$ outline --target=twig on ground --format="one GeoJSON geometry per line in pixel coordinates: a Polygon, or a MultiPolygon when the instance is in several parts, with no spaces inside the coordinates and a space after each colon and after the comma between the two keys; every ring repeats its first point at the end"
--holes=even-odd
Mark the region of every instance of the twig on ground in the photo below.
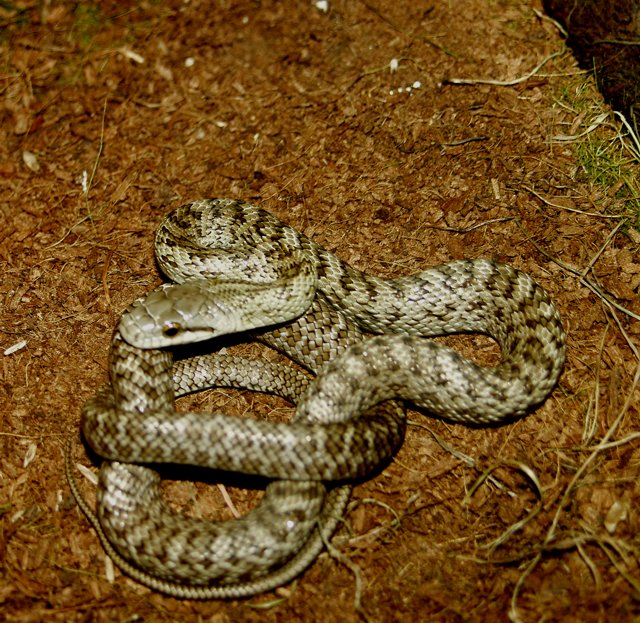
{"type": "Polygon", "coordinates": [[[571,208],[554,202],[547,199],[537,192],[531,187],[523,184],[523,188],[537,197],[547,205],[563,210],[588,216],[597,218],[612,219],[623,218],[621,215],[596,213],[594,212],[589,212],[575,208],[571,208]]]}
{"type": "Polygon", "coordinates": [[[542,254],[564,270],[578,276],[581,283],[590,290],[598,297],[607,302],[610,306],[635,319],[640,321],[640,316],[616,302],[610,294],[605,291],[595,282],[588,279],[582,275],[582,271],[554,257],[534,241],[517,218],[515,221],[525,236],[534,247],[542,254]]]}
{"type": "Polygon", "coordinates": [[[478,78],[448,78],[443,80],[441,84],[464,85],[468,85],[485,84],[497,86],[514,86],[528,80],[532,77],[549,61],[565,53],[565,49],[563,46],[563,49],[548,56],[539,63],[533,70],[522,76],[511,80],[501,80],[478,78]]]}

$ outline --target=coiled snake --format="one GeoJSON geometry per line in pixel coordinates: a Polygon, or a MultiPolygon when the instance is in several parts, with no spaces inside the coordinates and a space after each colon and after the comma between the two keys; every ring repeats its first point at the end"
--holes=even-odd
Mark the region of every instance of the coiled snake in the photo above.
{"type": "Polygon", "coordinates": [[[404,436],[404,417],[395,399],[407,400],[435,415],[466,423],[498,423],[523,414],[544,400],[557,381],[564,362],[565,337],[558,311],[545,291],[521,270],[484,260],[455,261],[406,278],[384,279],[361,273],[263,210],[241,201],[219,199],[197,201],[170,212],[156,233],[156,255],[161,269],[172,281],[134,304],[122,317],[113,339],[110,365],[111,385],[101,391],[83,408],[82,431],[93,449],[107,459],[101,469],[96,516],[77,490],[67,460],[67,473],[76,499],[97,530],[108,553],[130,575],[153,588],[181,597],[238,597],[265,591],[292,579],[313,560],[335,528],[349,496],[350,486],[343,484],[328,491],[322,481],[343,481],[363,476],[392,455],[404,436]],[[284,479],[269,484],[259,507],[240,520],[222,523],[185,518],[169,510],[159,494],[159,476],[150,468],[129,463],[187,463],[284,479]],[[297,403],[296,416],[289,425],[194,413],[175,413],[174,396],[218,384],[277,393],[297,403]],[[284,352],[318,376],[314,381],[292,369],[209,354],[174,362],[168,347],[241,331],[251,331],[254,337],[284,352]],[[501,346],[502,360],[495,368],[483,368],[449,348],[422,338],[457,332],[490,334],[501,346]],[[363,331],[381,335],[364,339],[363,331]]]}

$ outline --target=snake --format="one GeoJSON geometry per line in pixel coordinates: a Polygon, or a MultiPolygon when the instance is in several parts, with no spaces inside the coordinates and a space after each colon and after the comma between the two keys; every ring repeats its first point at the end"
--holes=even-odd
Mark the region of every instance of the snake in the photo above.
{"type": "MultiPolygon", "coordinates": [[[[95,529],[106,552],[123,571],[142,584],[175,597],[197,599],[246,597],[271,590],[294,579],[316,558],[341,520],[350,496],[351,485],[344,485],[327,492],[320,482],[275,482],[267,486],[259,508],[241,520],[218,522],[188,519],[168,510],[160,494],[158,473],[148,467],[104,460],[100,471],[97,493],[97,514],[85,500],[72,474],[71,451],[67,451],[66,475],[78,504],[95,529]]],[[[217,354],[200,356],[172,363],[172,353],[165,350],[139,350],[125,342],[117,329],[113,336],[110,357],[111,385],[102,388],[83,408],[82,426],[85,439],[97,452],[110,457],[118,446],[119,429],[127,440],[141,418],[152,430],[158,419],[164,417],[163,427],[177,419],[195,417],[206,424],[211,414],[176,414],[171,407],[173,396],[214,386],[239,387],[274,393],[294,402],[309,383],[309,378],[292,368],[217,354]],[[106,433],[107,443],[98,436],[106,433]]],[[[327,358],[337,345],[353,343],[362,338],[359,330],[318,299],[302,319],[264,334],[260,339],[284,350],[297,351],[284,342],[302,344],[301,335],[315,343],[324,335],[334,336],[330,350],[301,348],[297,358],[311,368],[327,358]]],[[[403,412],[395,407],[388,418],[394,427],[398,445],[404,434],[403,412]]],[[[217,444],[229,442],[227,431],[237,418],[227,418],[226,426],[216,434],[217,444]]],[[[233,454],[242,454],[242,448],[233,444],[233,454]]],[[[240,436],[233,434],[230,441],[243,442],[240,436]]]]}
{"type": "Polygon", "coordinates": [[[99,480],[97,517],[85,502],[79,505],[92,522],[109,554],[130,575],[153,588],[182,597],[237,597],[264,591],[290,580],[310,564],[336,527],[350,491],[349,480],[365,476],[393,455],[404,436],[404,417],[397,400],[407,401],[432,415],[467,424],[500,424],[523,415],[540,405],[556,385],[564,363],[566,337],[558,310],[546,291],[527,274],[511,266],[483,259],[457,260],[406,277],[382,278],[359,271],[276,217],[252,204],[230,199],[206,199],[181,206],[167,215],[156,232],[155,247],[159,268],[171,280],[133,305],[121,318],[112,343],[109,385],[83,408],[82,429],[89,444],[105,458],[99,480]],[[168,510],[159,493],[159,476],[143,463],[180,462],[280,478],[269,485],[260,506],[241,520],[221,523],[186,518],[168,510]],[[222,415],[177,413],[173,405],[175,395],[223,384],[279,394],[298,404],[291,424],[252,423],[222,415]],[[284,352],[318,376],[313,380],[273,367],[255,373],[254,363],[207,356],[174,362],[170,351],[182,344],[211,339],[245,330],[252,336],[284,352]],[[424,338],[454,333],[479,333],[491,336],[501,347],[502,360],[492,368],[480,366],[447,346],[424,338]],[[211,544],[222,537],[225,549],[211,544]]]}

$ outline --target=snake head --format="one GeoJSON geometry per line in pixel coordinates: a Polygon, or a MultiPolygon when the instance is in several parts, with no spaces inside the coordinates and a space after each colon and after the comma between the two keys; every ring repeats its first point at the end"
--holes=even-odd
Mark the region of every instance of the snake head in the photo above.
{"type": "Polygon", "coordinates": [[[164,284],[133,304],[122,316],[118,328],[123,339],[135,348],[153,349],[193,343],[225,335],[268,327],[287,322],[298,317],[308,309],[315,296],[315,268],[312,262],[302,261],[297,256],[282,261],[283,269],[279,278],[266,282],[256,282],[236,279],[192,278],[180,283],[164,284]]]}
{"type": "Polygon", "coordinates": [[[237,331],[236,323],[230,310],[212,295],[210,284],[205,280],[193,280],[180,284],[165,284],[135,302],[121,317],[118,329],[124,340],[132,346],[143,349],[161,348],[197,342],[237,331]]]}

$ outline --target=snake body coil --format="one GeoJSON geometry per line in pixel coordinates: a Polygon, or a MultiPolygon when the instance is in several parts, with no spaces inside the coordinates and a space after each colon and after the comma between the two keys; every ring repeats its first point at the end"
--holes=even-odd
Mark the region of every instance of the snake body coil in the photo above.
{"type": "Polygon", "coordinates": [[[340,486],[326,495],[321,480],[343,480],[362,476],[393,454],[404,434],[404,420],[397,404],[382,401],[406,399],[438,416],[469,423],[497,423],[521,415],[544,400],[557,381],[563,365],[565,336],[557,310],[545,291],[527,275],[511,267],[484,260],[457,261],[408,277],[384,279],[358,272],[298,232],[255,206],[232,200],[202,200],[179,208],[168,215],[155,236],[159,267],[172,281],[136,303],[122,318],[112,346],[111,387],[98,393],[83,409],[83,433],[96,452],[114,461],[103,464],[98,494],[98,519],[83,505],[111,556],[138,580],[171,594],[191,597],[242,596],[269,589],[292,578],[311,562],[335,527],[349,495],[349,486],[340,486]],[[159,495],[157,475],[150,468],[118,462],[181,462],[288,479],[270,484],[261,505],[244,519],[223,524],[187,519],[169,511],[159,495]],[[173,396],[213,385],[238,386],[281,394],[299,404],[291,426],[174,411],[173,396]],[[238,360],[203,357],[174,363],[165,347],[244,330],[283,352],[319,376],[313,381],[290,370],[249,365],[238,360]],[[495,368],[484,368],[424,336],[473,331],[491,335],[501,346],[502,360],[495,368]],[[382,334],[364,340],[363,331],[382,334]]]}

